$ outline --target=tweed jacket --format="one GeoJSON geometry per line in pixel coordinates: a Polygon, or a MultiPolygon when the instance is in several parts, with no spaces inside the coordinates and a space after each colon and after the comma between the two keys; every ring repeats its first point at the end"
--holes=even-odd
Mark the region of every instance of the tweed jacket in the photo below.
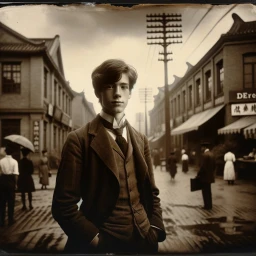
{"type": "MultiPolygon", "coordinates": [[[[69,238],[74,241],[89,244],[99,231],[99,227],[108,217],[111,213],[115,205],[119,195],[119,174],[114,157],[113,150],[124,156],[115,141],[111,140],[98,115],[94,120],[85,126],[69,133],[62,151],[62,157],[58,171],[52,205],[52,213],[54,218],[59,224],[69,238]],[[81,197],[82,203],[79,210],[77,204],[81,197]]],[[[159,233],[159,241],[163,241],[166,236],[162,218],[162,212],[158,195],[159,191],[155,184],[148,141],[146,137],[138,132],[127,122],[127,128],[130,135],[132,146],[129,144],[127,155],[125,161],[128,162],[132,155],[134,156],[136,168],[136,174],[140,196],[140,200],[144,207],[151,225],[158,227],[161,231],[159,233]]]]}
{"type": "Polygon", "coordinates": [[[202,160],[201,162],[200,169],[197,176],[198,177],[200,178],[201,182],[208,183],[214,183],[215,181],[215,171],[216,165],[214,155],[209,150],[205,152],[204,152],[202,156],[202,160]]]}

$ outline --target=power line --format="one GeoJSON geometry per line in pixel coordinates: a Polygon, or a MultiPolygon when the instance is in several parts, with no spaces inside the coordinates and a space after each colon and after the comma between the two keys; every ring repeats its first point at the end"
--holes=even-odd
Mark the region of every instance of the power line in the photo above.
{"type": "Polygon", "coordinates": [[[184,43],[181,47],[180,49],[182,49],[187,42],[190,38],[194,32],[196,30],[203,20],[213,8],[215,6],[212,6],[203,16],[194,28],[184,43]]]}
{"type": "Polygon", "coordinates": [[[206,35],[200,43],[191,53],[187,58],[188,59],[190,58],[201,45],[205,40],[208,36],[214,29],[221,20],[230,12],[238,5],[236,4],[233,6],[223,15],[222,16],[214,25],[206,35]]]}

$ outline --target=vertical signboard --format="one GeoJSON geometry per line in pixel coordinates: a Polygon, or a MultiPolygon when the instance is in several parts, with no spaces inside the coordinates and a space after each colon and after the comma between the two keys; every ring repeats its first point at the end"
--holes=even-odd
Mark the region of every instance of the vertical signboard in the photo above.
{"type": "Polygon", "coordinates": [[[33,124],[33,143],[35,150],[35,152],[39,152],[40,146],[39,148],[40,139],[39,141],[40,135],[40,130],[39,121],[34,121],[33,124]]]}

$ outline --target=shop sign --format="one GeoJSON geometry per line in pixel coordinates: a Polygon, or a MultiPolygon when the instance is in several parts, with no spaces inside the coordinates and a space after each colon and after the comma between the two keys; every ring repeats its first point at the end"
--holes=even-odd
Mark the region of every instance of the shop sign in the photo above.
{"type": "Polygon", "coordinates": [[[39,152],[40,136],[40,121],[34,121],[33,124],[33,143],[35,150],[35,152],[39,152]]]}
{"type": "Polygon", "coordinates": [[[248,103],[236,104],[232,104],[231,107],[231,112],[232,116],[241,116],[252,115],[256,115],[256,102],[252,103],[248,103]]]}
{"type": "Polygon", "coordinates": [[[47,112],[49,116],[53,116],[53,105],[52,104],[48,104],[48,112],[47,112]]]}
{"type": "Polygon", "coordinates": [[[229,101],[232,102],[255,102],[256,98],[256,90],[252,91],[253,90],[245,90],[241,91],[230,91],[229,94],[229,101]]]}
{"type": "Polygon", "coordinates": [[[62,113],[61,122],[66,125],[69,126],[69,123],[70,119],[69,115],[65,114],[67,113],[62,113]]]}
{"type": "Polygon", "coordinates": [[[56,119],[57,121],[61,121],[62,114],[62,110],[55,105],[54,108],[53,116],[55,120],[56,119]]]}

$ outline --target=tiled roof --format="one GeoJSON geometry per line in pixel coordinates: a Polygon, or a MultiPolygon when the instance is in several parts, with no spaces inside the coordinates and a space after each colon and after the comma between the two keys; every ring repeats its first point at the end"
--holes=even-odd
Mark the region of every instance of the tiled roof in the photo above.
{"type": "Polygon", "coordinates": [[[54,38],[38,38],[34,39],[36,38],[31,38],[29,39],[37,43],[45,43],[45,47],[46,46],[49,51],[52,46],[54,42],[54,38]]]}
{"type": "Polygon", "coordinates": [[[234,14],[233,12],[232,17],[234,21],[234,22],[232,26],[229,31],[228,31],[226,35],[240,35],[256,33],[256,21],[244,22],[235,12],[234,14]]]}
{"type": "Polygon", "coordinates": [[[45,46],[43,45],[32,45],[27,43],[22,44],[16,43],[0,43],[0,51],[17,52],[36,52],[41,51],[45,49],[45,46]]]}

